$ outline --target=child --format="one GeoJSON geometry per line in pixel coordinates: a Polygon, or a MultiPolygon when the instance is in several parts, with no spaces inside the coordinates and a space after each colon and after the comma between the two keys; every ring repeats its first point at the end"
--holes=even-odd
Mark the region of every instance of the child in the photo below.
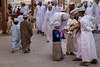
{"type": "Polygon", "coordinates": [[[20,47],[21,46],[20,37],[20,30],[17,25],[18,23],[18,19],[16,17],[14,20],[14,24],[11,28],[12,36],[12,41],[11,41],[13,48],[11,52],[12,53],[16,52],[15,51],[14,49],[20,47]]]}
{"type": "MultiPolygon", "coordinates": [[[[68,41],[67,46],[67,50],[66,54],[69,55],[69,54],[72,55],[76,55],[72,52],[76,52],[76,49],[75,44],[78,44],[76,42],[76,38],[73,38],[74,34],[75,36],[75,32],[75,31],[71,33],[73,34],[68,34],[68,36],[67,43],[68,41]]],[[[75,15],[73,11],[71,11],[70,14],[70,19],[68,20],[67,29],[69,30],[74,27],[72,26],[76,23],[78,23],[77,20],[74,19],[75,15]]]]}
{"type": "Polygon", "coordinates": [[[24,52],[25,53],[29,53],[30,51],[31,38],[33,34],[32,28],[30,23],[27,21],[28,17],[28,14],[26,13],[23,14],[24,21],[21,22],[20,27],[21,37],[22,49],[24,52]]]}
{"type": "Polygon", "coordinates": [[[53,33],[53,60],[55,61],[59,61],[64,58],[64,56],[62,52],[61,44],[61,40],[59,39],[64,39],[64,36],[60,36],[59,27],[60,29],[60,22],[58,21],[56,21],[53,26],[54,26],[53,33]]]}

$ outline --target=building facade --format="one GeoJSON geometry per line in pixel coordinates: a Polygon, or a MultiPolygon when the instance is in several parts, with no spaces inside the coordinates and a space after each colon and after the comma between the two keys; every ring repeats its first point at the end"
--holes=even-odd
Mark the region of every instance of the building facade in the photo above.
{"type": "Polygon", "coordinates": [[[31,4],[31,0],[22,0],[22,2],[25,2],[27,4],[31,4]]]}

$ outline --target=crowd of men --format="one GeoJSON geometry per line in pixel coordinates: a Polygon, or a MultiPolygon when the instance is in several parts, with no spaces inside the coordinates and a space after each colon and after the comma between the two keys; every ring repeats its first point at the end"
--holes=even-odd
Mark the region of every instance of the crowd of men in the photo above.
{"type": "MultiPolygon", "coordinates": [[[[82,61],[81,66],[87,66],[90,64],[88,63],[97,64],[98,62],[98,61],[95,44],[94,38],[92,32],[95,33],[100,33],[100,9],[99,0],[95,0],[95,2],[94,3],[85,1],[85,2],[82,3],[81,6],[76,7],[73,5],[68,6],[67,4],[65,7],[65,9],[63,9],[63,5],[57,4],[57,2],[56,1],[48,2],[48,4],[42,4],[42,1],[38,2],[38,4],[34,4],[35,7],[34,12],[34,17],[31,18],[36,18],[36,24],[37,34],[41,34],[44,36],[46,33],[47,40],[50,44],[52,49],[52,59],[55,61],[59,61],[63,59],[64,59],[63,49],[62,48],[61,43],[63,39],[67,39],[67,42],[66,47],[67,47],[66,51],[66,55],[75,55],[74,51],[75,52],[77,52],[76,56],[77,57],[72,60],[75,61],[82,61]]],[[[30,19],[31,20],[29,16],[27,15],[31,12],[26,4],[22,2],[21,4],[21,8],[18,16],[19,17],[14,19],[14,24],[11,28],[12,36],[12,41],[11,41],[13,46],[12,53],[15,52],[15,48],[21,47],[24,53],[29,53],[30,51],[31,38],[33,34],[32,29],[32,28],[28,19],[30,19]]],[[[10,19],[11,21],[10,17],[8,20],[10,19]]],[[[10,22],[9,20],[8,22],[10,22]]]]}
{"type": "Polygon", "coordinates": [[[100,25],[100,9],[99,0],[95,0],[95,3],[85,1],[82,5],[77,7],[79,8],[74,8],[74,5],[66,6],[66,9],[63,10],[63,6],[60,6],[59,8],[59,3],[58,5],[55,1],[48,4],[48,8],[45,7],[47,6],[42,5],[42,1],[41,3],[40,1],[36,7],[36,14],[35,12],[37,30],[37,34],[42,34],[43,36],[45,32],[47,37],[47,42],[49,42],[52,47],[52,56],[54,61],[59,61],[63,59],[64,57],[63,50],[62,52],[61,40],[63,39],[67,39],[67,48],[66,55],[75,55],[74,52],[77,52],[76,56],[77,57],[72,60],[75,61],[82,61],[81,66],[87,66],[90,64],[88,63],[97,64],[98,62],[98,60],[96,50],[94,39],[92,32],[100,33],[100,29],[99,31],[100,25]],[[68,8],[71,7],[70,9],[68,8]]]}

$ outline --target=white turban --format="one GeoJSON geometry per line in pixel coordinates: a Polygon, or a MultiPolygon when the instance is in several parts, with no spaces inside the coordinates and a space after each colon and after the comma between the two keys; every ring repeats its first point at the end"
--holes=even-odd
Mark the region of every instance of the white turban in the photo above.
{"type": "Polygon", "coordinates": [[[59,26],[62,24],[58,21],[55,21],[53,24],[54,27],[59,26]]]}
{"type": "Polygon", "coordinates": [[[84,11],[85,11],[85,8],[84,7],[80,7],[78,10],[79,12],[84,11]]]}
{"type": "Polygon", "coordinates": [[[74,14],[78,13],[79,8],[76,8],[70,12],[70,14],[74,13],[74,14]]]}
{"type": "Polygon", "coordinates": [[[91,7],[92,6],[92,2],[89,2],[88,5],[88,7],[91,7]]]}
{"type": "Polygon", "coordinates": [[[25,5],[25,3],[23,2],[20,3],[23,5],[25,5]]]}
{"type": "Polygon", "coordinates": [[[49,3],[48,8],[53,6],[50,4],[49,3]]]}
{"type": "Polygon", "coordinates": [[[64,29],[68,29],[67,25],[66,27],[65,25],[64,29]]]}
{"type": "Polygon", "coordinates": [[[63,14],[63,19],[68,20],[70,17],[71,16],[67,13],[65,14],[63,14]]]}
{"type": "Polygon", "coordinates": [[[25,13],[24,12],[23,17],[28,17],[28,15],[29,14],[25,13]]]}
{"type": "Polygon", "coordinates": [[[19,22],[18,19],[19,18],[14,18],[14,22],[19,22]]]}

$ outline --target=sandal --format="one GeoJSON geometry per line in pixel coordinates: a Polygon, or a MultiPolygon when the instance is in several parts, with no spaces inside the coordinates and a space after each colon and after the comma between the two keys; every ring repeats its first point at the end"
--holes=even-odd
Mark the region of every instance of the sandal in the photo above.
{"type": "Polygon", "coordinates": [[[66,52],[66,55],[70,55],[69,52],[66,52]]]}
{"type": "Polygon", "coordinates": [[[88,66],[89,65],[88,62],[83,62],[79,65],[82,66],[88,66]]]}
{"type": "Polygon", "coordinates": [[[74,58],[73,61],[82,61],[82,59],[76,58],[74,58]]]}
{"type": "Polygon", "coordinates": [[[16,51],[11,51],[11,53],[14,53],[16,51]]]}
{"type": "Polygon", "coordinates": [[[97,64],[98,63],[97,59],[95,59],[89,63],[93,64],[97,64]]]}
{"type": "Polygon", "coordinates": [[[29,53],[30,52],[30,48],[28,48],[29,53]]]}
{"type": "Polygon", "coordinates": [[[48,40],[47,42],[49,42],[48,40]]]}
{"type": "Polygon", "coordinates": [[[24,52],[25,53],[29,53],[26,49],[24,52]]]}
{"type": "Polygon", "coordinates": [[[72,52],[70,52],[70,55],[76,55],[72,52]]]}

